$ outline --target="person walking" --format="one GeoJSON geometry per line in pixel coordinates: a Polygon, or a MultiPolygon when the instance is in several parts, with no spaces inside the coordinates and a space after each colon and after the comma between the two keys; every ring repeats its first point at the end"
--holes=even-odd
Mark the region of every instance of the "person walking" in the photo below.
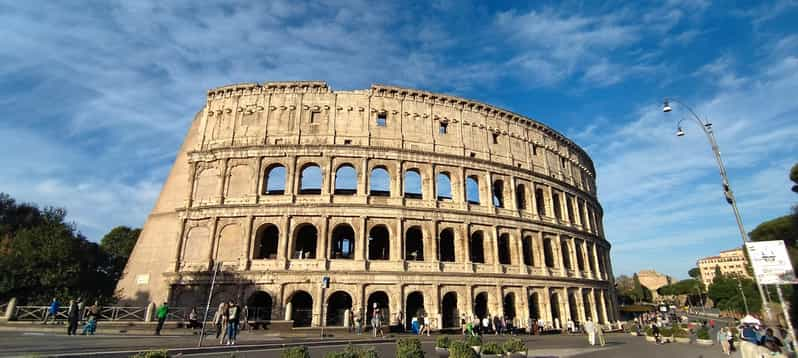
{"type": "Polygon", "coordinates": [[[482,334],[489,334],[490,332],[490,320],[489,315],[486,315],[482,320],[482,334]]]}
{"type": "Polygon", "coordinates": [[[584,327],[585,333],[587,334],[589,345],[594,346],[596,342],[595,341],[595,325],[592,321],[592,320],[589,319],[585,322],[584,327]]]}
{"type": "Polygon", "coordinates": [[[192,329],[196,329],[201,327],[201,326],[198,321],[198,314],[195,307],[192,307],[191,311],[188,318],[189,320],[189,328],[192,329]]]}
{"type": "Polygon", "coordinates": [[[240,308],[235,302],[231,300],[229,304],[227,319],[227,345],[235,345],[238,332],[240,316],[240,308]]]}
{"type": "Polygon", "coordinates": [[[46,325],[49,319],[52,318],[54,323],[57,323],[57,315],[58,311],[60,308],[60,302],[56,299],[58,298],[53,298],[48,308],[45,312],[45,316],[43,322],[41,324],[46,325]]]}
{"type": "Polygon", "coordinates": [[[605,340],[603,326],[602,328],[601,324],[596,324],[595,326],[595,330],[597,338],[598,344],[602,347],[604,347],[606,343],[605,340]]]}
{"type": "Polygon", "coordinates": [[[374,311],[374,318],[373,320],[375,325],[374,327],[374,331],[375,337],[384,337],[383,326],[383,320],[382,311],[377,307],[374,311]]]}
{"type": "Polygon", "coordinates": [[[86,322],[83,329],[82,335],[94,335],[97,325],[97,321],[99,314],[99,306],[96,300],[95,303],[87,308],[85,316],[86,322]]]}
{"type": "Polygon", "coordinates": [[[165,321],[168,315],[169,308],[167,302],[163,302],[163,304],[157,308],[156,312],[157,324],[155,332],[155,335],[160,335],[160,333],[163,327],[165,321]]]}
{"type": "Polygon", "coordinates": [[[428,315],[424,313],[423,318],[423,322],[422,335],[425,331],[428,338],[430,335],[430,320],[428,315]]]}
{"type": "Polygon", "coordinates": [[[75,335],[77,328],[80,314],[78,309],[78,305],[77,301],[81,301],[79,297],[76,302],[76,300],[70,300],[67,316],[68,316],[68,324],[67,331],[68,335],[75,335]]]}
{"type": "Polygon", "coordinates": [[[359,310],[358,311],[354,313],[354,317],[355,331],[356,335],[361,335],[362,333],[362,318],[360,313],[359,310]]]}
{"type": "Polygon", "coordinates": [[[242,309],[241,310],[240,316],[241,322],[241,329],[244,330],[251,331],[251,327],[249,323],[249,312],[248,305],[244,305],[242,309]]]}
{"type": "Polygon", "coordinates": [[[220,345],[224,339],[226,335],[226,323],[225,319],[226,315],[227,307],[226,303],[222,302],[219,305],[214,315],[213,323],[216,330],[216,338],[220,340],[220,345]]]}

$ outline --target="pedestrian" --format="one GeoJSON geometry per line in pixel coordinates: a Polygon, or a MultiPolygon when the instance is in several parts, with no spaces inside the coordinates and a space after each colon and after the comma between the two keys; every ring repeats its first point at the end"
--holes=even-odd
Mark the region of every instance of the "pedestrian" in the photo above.
{"type": "Polygon", "coordinates": [[[418,318],[414,316],[411,321],[411,330],[413,334],[419,335],[419,334],[421,330],[421,325],[418,318]]]}
{"type": "Polygon", "coordinates": [[[726,328],[724,327],[720,328],[716,334],[716,340],[721,346],[722,352],[727,355],[729,355],[729,349],[728,342],[726,339],[726,328]]]}
{"type": "Polygon", "coordinates": [[[226,303],[222,302],[219,305],[215,313],[213,322],[216,329],[216,338],[220,340],[221,345],[226,335],[226,317],[227,307],[226,303]]]}
{"type": "Polygon", "coordinates": [[[570,319],[569,319],[566,324],[568,334],[572,334],[575,333],[574,324],[574,322],[570,319]]]}
{"type": "Polygon", "coordinates": [[[383,322],[384,320],[382,312],[378,307],[374,311],[375,318],[374,319],[375,327],[374,329],[375,333],[375,337],[384,337],[383,326],[383,322]]]}
{"type": "Polygon", "coordinates": [[[195,329],[200,328],[200,325],[198,321],[198,315],[195,307],[192,307],[191,311],[189,314],[189,328],[191,329],[195,329]]]}
{"type": "Polygon", "coordinates": [[[355,331],[357,335],[361,335],[362,333],[362,318],[360,313],[359,310],[353,314],[356,316],[354,317],[355,331]]]}
{"type": "Polygon", "coordinates": [[[404,316],[402,310],[400,309],[397,314],[397,319],[399,327],[398,326],[398,330],[401,334],[404,330],[404,316]]]}
{"type": "Polygon", "coordinates": [[[354,328],[353,324],[352,310],[348,308],[346,308],[344,312],[344,317],[345,321],[344,324],[347,328],[347,332],[350,334],[353,332],[354,328]]]}
{"type": "Polygon", "coordinates": [[[378,329],[377,324],[377,318],[379,310],[379,308],[376,302],[373,305],[372,316],[370,317],[370,321],[372,326],[373,332],[373,336],[377,338],[378,332],[377,334],[378,329]]]}
{"type": "Polygon", "coordinates": [[[423,317],[423,326],[422,333],[426,332],[426,334],[429,338],[430,334],[430,330],[431,326],[429,316],[426,314],[424,314],[423,317]]]}
{"type": "Polygon", "coordinates": [[[729,351],[729,355],[730,355],[735,351],[734,342],[734,335],[732,330],[731,327],[727,327],[727,333],[725,338],[727,342],[729,351]]]}
{"type": "Polygon", "coordinates": [[[490,332],[490,319],[488,315],[486,315],[482,320],[482,334],[489,334],[490,332]]]}
{"type": "Polygon", "coordinates": [[[602,348],[606,344],[605,340],[603,327],[599,324],[597,323],[594,328],[596,333],[598,343],[602,348]]]}
{"type": "Polygon", "coordinates": [[[95,331],[96,331],[97,321],[99,314],[99,306],[96,300],[95,303],[91,306],[86,309],[86,315],[85,313],[86,322],[83,329],[82,335],[94,335],[95,331]]]}
{"type": "Polygon", "coordinates": [[[157,308],[156,313],[156,317],[158,321],[157,324],[156,328],[155,335],[160,335],[160,333],[163,327],[165,321],[168,315],[168,312],[169,308],[167,302],[163,302],[163,304],[157,308]]]}
{"type": "Polygon", "coordinates": [[[493,326],[494,335],[498,335],[500,333],[501,327],[501,323],[499,318],[497,317],[499,316],[493,316],[493,322],[492,320],[493,326]]]}
{"type": "Polygon", "coordinates": [[[592,320],[588,319],[584,325],[584,329],[586,334],[587,334],[589,343],[592,346],[594,346],[596,342],[595,337],[595,325],[592,321],[592,320]]]}
{"type": "Polygon", "coordinates": [[[656,344],[661,344],[661,337],[659,328],[656,323],[653,323],[651,324],[652,328],[652,334],[654,335],[656,344]]]}
{"type": "Polygon", "coordinates": [[[460,319],[461,331],[462,336],[465,337],[468,329],[467,326],[468,326],[466,318],[464,314],[462,314],[460,319]]]}
{"type": "Polygon", "coordinates": [[[53,298],[48,308],[45,312],[45,316],[43,322],[41,324],[46,325],[49,319],[52,318],[54,323],[57,323],[57,314],[60,307],[60,302],[56,299],[58,298],[53,298]]]}
{"type": "Polygon", "coordinates": [[[240,313],[240,308],[232,299],[229,303],[227,322],[227,345],[235,345],[239,327],[240,313]]]}
{"type": "Polygon", "coordinates": [[[68,316],[68,324],[67,331],[68,335],[75,335],[77,328],[80,314],[78,308],[78,301],[80,301],[80,297],[76,300],[70,300],[67,316],[68,316]]]}
{"type": "Polygon", "coordinates": [[[780,339],[774,336],[772,328],[766,328],[765,335],[761,337],[760,341],[760,345],[764,346],[766,348],[773,353],[781,353],[782,351],[783,344],[780,339]]]}
{"type": "Polygon", "coordinates": [[[249,312],[248,305],[244,305],[242,309],[241,310],[240,317],[242,321],[241,325],[241,329],[244,330],[251,331],[251,327],[249,323],[249,312]]]}

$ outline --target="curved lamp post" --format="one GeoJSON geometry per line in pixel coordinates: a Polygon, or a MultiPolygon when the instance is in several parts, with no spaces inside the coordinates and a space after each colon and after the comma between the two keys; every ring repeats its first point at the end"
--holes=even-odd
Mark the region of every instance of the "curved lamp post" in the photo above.
{"type": "MultiPolygon", "coordinates": [[[[692,117],[687,117],[694,120],[703,131],[711,145],[714,156],[719,169],[722,182],[722,187],[726,200],[732,207],[741,237],[744,244],[750,240],[744,228],[743,223],[737,205],[736,199],[730,187],[725,166],[722,160],[718,145],[716,141],[711,122],[702,120],[691,107],[681,102],[671,98],[665,98],[662,110],[666,113],[671,112],[673,109],[670,104],[675,103],[680,105],[688,110],[692,117]]],[[[755,275],[754,276],[762,301],[767,320],[772,321],[772,317],[762,285],[758,281],[755,275]]],[[[680,137],[686,135],[680,124],[687,118],[683,118],[677,124],[677,131],[675,134],[680,137]]]]}

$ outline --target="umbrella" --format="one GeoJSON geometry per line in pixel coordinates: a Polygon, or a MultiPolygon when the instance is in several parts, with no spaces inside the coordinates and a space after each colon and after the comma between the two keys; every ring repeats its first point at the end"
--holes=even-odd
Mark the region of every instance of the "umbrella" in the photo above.
{"type": "Polygon", "coordinates": [[[761,324],[760,320],[759,320],[754,317],[750,315],[747,315],[741,319],[741,323],[746,324],[752,324],[757,325],[761,324]]]}

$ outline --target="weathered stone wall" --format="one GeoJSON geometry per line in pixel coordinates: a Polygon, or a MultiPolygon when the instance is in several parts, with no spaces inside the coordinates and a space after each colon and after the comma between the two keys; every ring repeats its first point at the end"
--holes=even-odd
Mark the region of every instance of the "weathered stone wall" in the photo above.
{"type": "Polygon", "coordinates": [[[126,300],[168,300],[184,306],[202,302],[214,263],[221,263],[224,270],[216,299],[248,300],[256,292],[268,293],[272,319],[312,313],[312,325],[321,323],[323,303],[339,290],[352,302],[336,302],[367,314],[368,299],[384,294],[390,316],[423,300],[422,308],[442,325],[453,317],[483,310],[474,306],[477,299],[491,315],[514,315],[526,325],[526,316],[542,317],[548,321],[615,319],[615,307],[608,242],[603,238],[602,210],[596,198],[594,168],[588,156],[574,143],[542,124],[498,108],[460,98],[409,89],[376,85],[368,90],[333,92],[322,82],[283,82],[227,86],[209,91],[207,105],[196,118],[118,287],[126,300]],[[353,190],[341,190],[336,183],[343,167],[354,168],[356,184],[353,190]],[[374,169],[388,172],[388,190],[377,192],[374,169]],[[305,292],[313,299],[310,307],[297,310],[297,292],[305,292]],[[421,193],[411,193],[409,173],[420,176],[421,193]],[[478,199],[467,197],[467,181],[476,180],[478,199]],[[312,176],[314,169],[321,173],[319,187],[305,184],[312,176]],[[323,276],[331,277],[331,286],[322,294],[320,283],[323,276]],[[271,190],[277,180],[285,183],[283,190],[271,190]],[[344,240],[349,250],[340,249],[344,240]]]}

